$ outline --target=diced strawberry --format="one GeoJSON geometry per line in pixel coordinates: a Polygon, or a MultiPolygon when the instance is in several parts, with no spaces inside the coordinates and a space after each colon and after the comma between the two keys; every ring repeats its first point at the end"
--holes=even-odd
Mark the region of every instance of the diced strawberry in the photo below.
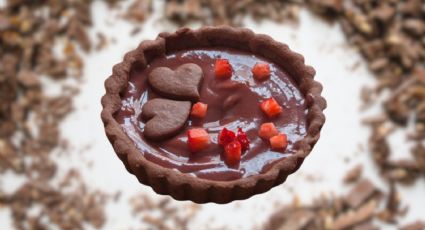
{"type": "Polygon", "coordinates": [[[208,105],[204,103],[200,102],[197,102],[192,106],[191,115],[195,117],[202,118],[206,116],[207,112],[208,105]]]}
{"type": "Polygon", "coordinates": [[[282,150],[286,149],[287,145],[288,145],[287,138],[286,134],[279,134],[275,136],[274,136],[269,139],[270,143],[272,149],[277,150],[282,150]]]}
{"type": "Polygon", "coordinates": [[[223,128],[221,132],[219,133],[218,138],[218,143],[223,146],[224,146],[231,142],[235,140],[236,136],[236,134],[232,131],[228,130],[227,128],[223,128]]]}
{"type": "Polygon", "coordinates": [[[256,63],[252,69],[252,72],[255,79],[261,81],[268,79],[270,76],[270,68],[269,64],[265,63],[258,63],[260,62],[256,63]]]}
{"type": "Polygon", "coordinates": [[[226,59],[217,59],[215,63],[215,74],[216,78],[221,79],[227,79],[231,78],[232,74],[232,68],[228,60],[226,59]]]}
{"type": "Polygon", "coordinates": [[[282,108],[273,97],[272,99],[272,97],[268,99],[263,101],[260,103],[260,107],[265,114],[270,118],[274,117],[278,115],[282,112],[282,108]]]}
{"type": "Polygon", "coordinates": [[[278,134],[278,131],[273,123],[269,122],[270,123],[263,123],[260,127],[259,133],[258,133],[261,138],[268,139],[278,134]]]}
{"type": "Polygon", "coordinates": [[[229,143],[225,146],[225,162],[229,165],[235,165],[239,163],[241,159],[241,144],[237,141],[236,140],[229,143]]]}
{"type": "Polygon", "coordinates": [[[196,128],[188,130],[187,134],[188,136],[188,143],[189,149],[193,152],[197,152],[202,150],[209,146],[210,142],[210,138],[206,130],[202,128],[196,128]]]}
{"type": "Polygon", "coordinates": [[[237,137],[236,136],[237,141],[241,144],[242,150],[243,151],[247,150],[248,148],[249,150],[249,143],[250,143],[245,132],[240,128],[238,128],[237,137]]]}

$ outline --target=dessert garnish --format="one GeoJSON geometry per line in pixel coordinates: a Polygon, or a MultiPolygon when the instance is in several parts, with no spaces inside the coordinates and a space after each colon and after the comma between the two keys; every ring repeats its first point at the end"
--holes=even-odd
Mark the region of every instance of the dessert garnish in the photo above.
{"type": "Polygon", "coordinates": [[[275,136],[274,136],[269,139],[270,141],[271,148],[275,150],[284,150],[287,146],[288,145],[287,138],[286,134],[279,134],[275,136]]]}
{"type": "Polygon", "coordinates": [[[253,75],[256,80],[261,81],[267,80],[270,76],[271,72],[270,73],[270,68],[269,64],[265,63],[256,63],[252,69],[252,71],[253,75]]]}
{"type": "Polygon", "coordinates": [[[270,138],[277,135],[278,133],[278,131],[274,124],[271,122],[266,122],[268,123],[263,123],[260,127],[258,134],[261,138],[269,140],[268,139],[270,138]]]}
{"type": "Polygon", "coordinates": [[[204,103],[200,102],[196,102],[192,107],[191,114],[191,116],[199,118],[204,118],[206,116],[207,112],[208,105],[204,103]]]}
{"type": "Polygon", "coordinates": [[[191,152],[198,152],[207,148],[210,144],[210,137],[206,130],[202,128],[196,128],[188,130],[187,134],[188,138],[188,145],[191,152]]]}
{"type": "Polygon", "coordinates": [[[218,136],[218,144],[224,146],[225,146],[229,143],[235,140],[236,139],[236,135],[235,132],[232,131],[227,129],[228,128],[223,128],[220,132],[218,136]]]}
{"type": "Polygon", "coordinates": [[[143,134],[146,138],[153,140],[162,140],[168,138],[177,134],[182,129],[186,122],[190,111],[191,103],[187,101],[177,101],[159,98],[155,98],[147,102],[143,105],[141,115],[144,120],[147,120],[144,127],[143,134]]]}
{"type": "Polygon", "coordinates": [[[249,149],[249,143],[250,143],[246,134],[241,128],[238,128],[237,133],[236,135],[235,132],[234,132],[225,128],[223,128],[220,132],[218,136],[218,144],[224,147],[225,160],[227,164],[232,165],[234,165],[240,161],[242,153],[249,149]]]}
{"type": "Polygon", "coordinates": [[[215,62],[215,75],[217,79],[227,79],[231,78],[232,74],[232,68],[228,60],[226,59],[217,59],[215,62]]]}
{"type": "Polygon", "coordinates": [[[278,102],[272,97],[261,102],[260,106],[263,112],[270,118],[276,117],[277,116],[282,112],[282,108],[278,103],[278,102]]]}
{"type": "Polygon", "coordinates": [[[239,127],[237,133],[236,140],[241,144],[242,150],[243,151],[247,151],[245,150],[249,149],[249,143],[250,143],[247,136],[245,132],[243,132],[242,128],[239,127]]]}
{"type": "Polygon", "coordinates": [[[236,165],[240,162],[241,158],[242,148],[240,142],[236,140],[233,141],[225,145],[224,149],[225,157],[225,161],[228,165],[232,166],[236,165]]]}
{"type": "Polygon", "coordinates": [[[172,99],[183,100],[198,101],[200,96],[198,90],[200,85],[202,81],[203,74],[202,69],[197,65],[192,63],[188,63],[180,66],[174,70],[167,67],[160,67],[156,68],[149,74],[148,78],[150,86],[159,94],[165,97],[172,99]]]}

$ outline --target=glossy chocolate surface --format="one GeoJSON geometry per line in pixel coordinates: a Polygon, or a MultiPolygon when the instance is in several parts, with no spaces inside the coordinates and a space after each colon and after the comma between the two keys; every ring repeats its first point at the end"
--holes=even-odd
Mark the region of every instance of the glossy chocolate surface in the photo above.
{"type": "Polygon", "coordinates": [[[144,69],[133,68],[129,77],[129,84],[126,92],[122,93],[122,109],[115,114],[115,118],[146,159],[159,165],[177,170],[184,173],[190,173],[197,177],[211,180],[224,181],[233,180],[265,172],[274,164],[296,151],[294,144],[306,136],[306,108],[304,98],[294,82],[288,74],[277,65],[257,56],[248,53],[223,48],[211,50],[205,49],[182,51],[170,54],[165,58],[159,58],[154,60],[144,69]],[[157,142],[146,140],[143,136],[144,121],[140,118],[141,108],[146,101],[158,96],[151,90],[147,82],[147,76],[154,68],[164,66],[173,69],[185,63],[195,63],[202,68],[204,75],[203,83],[200,89],[201,102],[208,104],[207,116],[203,119],[189,118],[186,127],[177,135],[165,141],[157,142]],[[218,133],[225,127],[234,131],[240,126],[246,133],[250,142],[250,148],[242,154],[241,164],[230,167],[223,161],[223,148],[217,144],[218,133]],[[269,141],[261,139],[258,135],[258,129],[263,122],[273,122],[280,132],[287,134],[289,144],[284,152],[271,151],[269,141]],[[211,144],[208,149],[195,153],[190,153],[187,144],[187,130],[194,127],[204,127],[211,136],[211,144]],[[214,63],[217,58],[227,58],[233,67],[233,77],[229,80],[217,80],[214,75],[214,63]],[[261,111],[259,105],[261,101],[273,96],[283,108],[283,112],[277,117],[270,119],[261,111]],[[266,62],[270,64],[271,70],[271,79],[261,82],[255,81],[250,70],[257,62],[266,62]]]}

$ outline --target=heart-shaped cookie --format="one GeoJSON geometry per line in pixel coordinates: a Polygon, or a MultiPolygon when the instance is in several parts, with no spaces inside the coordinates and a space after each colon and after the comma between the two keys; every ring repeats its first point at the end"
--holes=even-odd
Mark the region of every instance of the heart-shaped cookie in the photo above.
{"type": "Polygon", "coordinates": [[[180,66],[176,69],[172,70],[166,67],[160,67],[156,68],[149,74],[148,79],[149,83],[154,90],[159,94],[170,99],[179,100],[189,100],[193,102],[199,101],[200,96],[199,93],[199,88],[202,81],[203,75],[202,69],[197,65],[192,63],[188,63],[180,66]]]}
{"type": "Polygon", "coordinates": [[[148,120],[145,125],[143,133],[146,138],[153,140],[163,140],[167,138],[171,137],[175,135],[182,129],[185,124],[190,112],[191,106],[191,102],[187,101],[177,101],[159,98],[155,98],[147,102],[143,106],[141,115],[143,119],[148,120]]]}

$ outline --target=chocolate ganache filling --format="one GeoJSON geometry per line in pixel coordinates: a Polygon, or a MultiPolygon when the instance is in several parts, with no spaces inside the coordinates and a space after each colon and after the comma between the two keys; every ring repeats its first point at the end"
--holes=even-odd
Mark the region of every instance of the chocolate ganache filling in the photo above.
{"type": "Polygon", "coordinates": [[[164,167],[177,170],[183,173],[188,173],[200,178],[219,181],[227,181],[234,180],[265,172],[275,163],[296,152],[296,143],[306,136],[306,115],[307,111],[304,98],[292,77],[279,66],[253,54],[232,49],[220,48],[218,49],[198,49],[181,51],[169,54],[165,57],[154,59],[145,69],[134,66],[130,72],[127,90],[121,94],[122,100],[122,108],[115,114],[115,118],[122,127],[124,131],[147,160],[164,167]],[[161,97],[150,88],[148,81],[148,75],[157,67],[167,67],[173,70],[186,63],[193,63],[201,67],[203,74],[203,79],[199,90],[201,102],[208,105],[208,112],[204,118],[189,117],[184,128],[177,135],[162,141],[154,141],[146,139],[143,134],[145,122],[141,117],[142,106],[150,99],[161,97]],[[236,130],[239,126],[246,133],[250,142],[249,149],[243,152],[239,164],[230,166],[223,160],[223,147],[218,144],[217,138],[219,133],[224,127],[230,130],[236,130]],[[273,122],[280,133],[287,134],[288,145],[286,149],[281,151],[272,151],[269,142],[259,137],[258,133],[260,125],[267,122],[273,122]],[[199,127],[206,129],[211,138],[211,144],[205,149],[199,152],[193,153],[189,150],[187,140],[187,130],[199,127]],[[214,63],[217,58],[227,59],[234,70],[231,79],[225,80],[217,79],[214,74],[214,63]],[[272,118],[267,117],[260,109],[259,105],[263,100],[272,97],[282,106],[283,110],[279,116],[272,118]],[[258,62],[264,62],[269,64],[271,73],[270,79],[263,81],[254,80],[251,69],[258,62]]]}

